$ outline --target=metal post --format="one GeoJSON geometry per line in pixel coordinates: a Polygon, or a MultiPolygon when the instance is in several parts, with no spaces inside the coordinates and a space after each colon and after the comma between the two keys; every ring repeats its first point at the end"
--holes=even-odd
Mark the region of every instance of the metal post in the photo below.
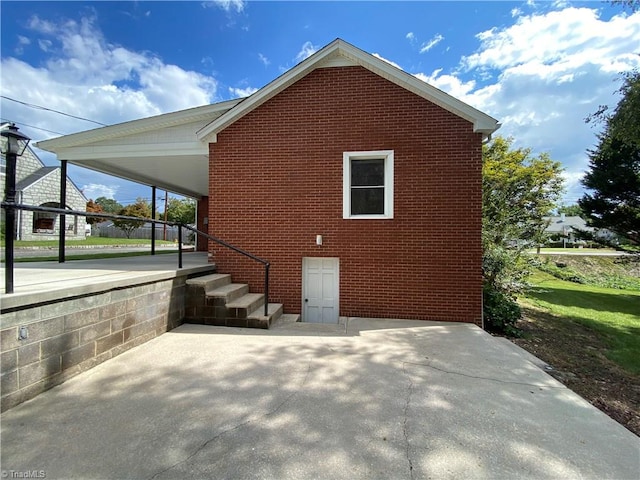
{"type": "Polygon", "coordinates": [[[151,186],[152,190],[151,211],[152,209],[151,216],[152,220],[151,225],[152,229],[151,238],[151,255],[155,255],[155,223],[153,220],[155,219],[156,201],[156,186],[151,186]]]}
{"type": "Polygon", "coordinates": [[[264,317],[268,316],[269,291],[269,274],[270,264],[266,262],[265,267],[265,277],[264,284],[265,294],[265,298],[264,317]]]}
{"type": "MultiPolygon", "coordinates": [[[[66,226],[66,215],[61,214],[59,218],[59,263],[64,263],[65,261],[66,226]]],[[[60,185],[60,209],[66,209],[66,200],[67,160],[61,160],[60,185]]]]}
{"type": "Polygon", "coordinates": [[[178,224],[178,260],[179,264],[178,266],[180,269],[183,268],[182,247],[182,224],[178,224]]]}
{"type": "Polygon", "coordinates": [[[15,228],[15,211],[14,207],[16,194],[16,167],[17,157],[16,153],[6,152],[6,159],[5,202],[9,204],[5,210],[5,293],[13,293],[14,289],[14,250],[15,228]]]}
{"type": "MultiPolygon", "coordinates": [[[[167,221],[167,215],[168,195],[168,191],[165,190],[164,207],[164,222],[168,222],[167,221]]],[[[166,241],[167,239],[167,224],[165,223],[163,225],[163,240],[166,241]]]]}

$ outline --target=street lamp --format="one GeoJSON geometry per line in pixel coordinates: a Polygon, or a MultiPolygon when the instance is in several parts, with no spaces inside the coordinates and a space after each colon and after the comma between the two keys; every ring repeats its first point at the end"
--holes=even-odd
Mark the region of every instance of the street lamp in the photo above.
{"type": "Polygon", "coordinates": [[[5,202],[5,293],[13,293],[13,274],[14,252],[15,226],[15,211],[14,207],[16,198],[16,165],[18,156],[22,156],[29,143],[30,138],[19,132],[15,124],[11,123],[4,127],[0,132],[1,137],[0,152],[5,156],[6,162],[5,193],[4,204],[5,202]]]}

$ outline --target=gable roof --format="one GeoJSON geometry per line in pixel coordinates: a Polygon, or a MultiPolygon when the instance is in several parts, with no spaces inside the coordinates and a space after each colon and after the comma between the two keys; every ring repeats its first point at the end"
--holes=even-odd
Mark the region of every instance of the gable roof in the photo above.
{"type": "Polygon", "coordinates": [[[51,173],[58,169],[58,167],[51,166],[47,167],[43,167],[16,183],[16,190],[20,191],[24,190],[28,188],[51,173]]]}
{"type": "Polygon", "coordinates": [[[361,50],[341,39],[337,39],[332,42],[255,93],[198,131],[196,136],[203,141],[208,140],[212,142],[217,142],[217,134],[237,120],[279,93],[317,68],[337,66],[350,66],[359,65],[384,78],[471,122],[475,132],[483,133],[483,138],[487,138],[500,127],[498,121],[488,115],[434,87],[383,60],[361,50]]]}
{"type": "Polygon", "coordinates": [[[543,218],[549,223],[545,229],[545,232],[550,233],[561,233],[576,229],[587,231],[591,231],[594,229],[588,226],[586,221],[582,218],[578,216],[552,216],[543,218]]]}

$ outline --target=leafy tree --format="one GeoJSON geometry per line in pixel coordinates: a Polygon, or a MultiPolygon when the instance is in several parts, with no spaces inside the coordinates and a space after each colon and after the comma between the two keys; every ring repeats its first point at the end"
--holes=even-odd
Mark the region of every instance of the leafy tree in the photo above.
{"type": "MultiPolygon", "coordinates": [[[[149,219],[151,216],[151,207],[145,199],[138,198],[136,202],[123,208],[116,213],[119,215],[149,219]]],[[[131,219],[114,219],[113,224],[124,232],[127,238],[130,238],[131,233],[144,224],[144,220],[139,221],[131,219]]]]}
{"type": "Polygon", "coordinates": [[[483,283],[485,327],[490,330],[512,334],[516,332],[515,323],[520,317],[520,310],[515,301],[517,293],[521,291],[528,272],[529,259],[524,252],[533,242],[540,242],[547,224],[543,217],[547,216],[555,206],[563,190],[562,170],[560,163],[553,161],[544,153],[534,157],[528,148],[512,148],[513,140],[497,136],[492,142],[483,146],[483,283]]]}
{"type": "Polygon", "coordinates": [[[483,227],[487,244],[507,246],[519,241],[530,240],[535,241],[540,238],[546,226],[544,218],[555,206],[563,190],[562,169],[560,163],[551,160],[545,152],[534,158],[529,148],[511,149],[513,140],[497,136],[492,143],[483,146],[483,227]]]}
{"type": "MultiPolygon", "coordinates": [[[[103,213],[102,207],[91,199],[86,203],[86,212],[103,213]]],[[[86,223],[93,225],[94,223],[98,223],[104,220],[98,217],[86,217],[86,223]]]]}
{"type": "Polygon", "coordinates": [[[95,199],[95,203],[101,207],[103,212],[108,213],[117,214],[121,209],[122,211],[123,205],[119,204],[116,200],[104,197],[99,197],[95,199]]]}
{"type": "Polygon", "coordinates": [[[196,204],[194,200],[188,198],[180,199],[173,197],[169,199],[167,206],[167,221],[177,222],[185,224],[191,224],[195,222],[196,204]]]}
{"type": "Polygon", "coordinates": [[[573,216],[584,217],[585,215],[581,208],[578,204],[572,204],[574,205],[562,206],[557,209],[559,215],[560,214],[564,214],[567,216],[573,216]]]}
{"type": "Polygon", "coordinates": [[[622,98],[613,112],[609,114],[602,108],[594,117],[604,123],[604,131],[598,136],[599,142],[597,147],[589,152],[590,164],[582,183],[589,190],[579,201],[580,207],[585,211],[590,226],[607,229],[633,244],[640,245],[640,72],[636,71],[625,75],[621,90],[622,98]]]}

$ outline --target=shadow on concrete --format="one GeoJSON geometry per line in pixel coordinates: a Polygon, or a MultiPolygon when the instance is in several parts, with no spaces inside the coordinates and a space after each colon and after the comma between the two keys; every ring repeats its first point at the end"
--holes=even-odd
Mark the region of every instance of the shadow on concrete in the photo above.
{"type": "Polygon", "coordinates": [[[124,478],[147,479],[205,478],[341,479],[440,478],[631,478],[638,473],[638,438],[475,326],[430,324],[420,327],[353,329],[349,335],[311,335],[292,330],[289,334],[185,325],[105,363],[36,398],[5,413],[2,418],[2,468],[6,470],[44,470],[48,478],[124,478]]]}

